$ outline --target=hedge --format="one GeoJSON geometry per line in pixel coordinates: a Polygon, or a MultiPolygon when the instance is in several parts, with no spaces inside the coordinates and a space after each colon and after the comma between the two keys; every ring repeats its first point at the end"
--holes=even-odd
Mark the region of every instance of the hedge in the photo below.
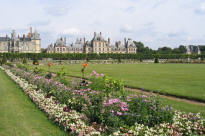
{"type": "Polygon", "coordinates": [[[35,59],[41,60],[44,58],[51,58],[54,60],[97,60],[116,59],[127,59],[140,60],[144,60],[157,58],[162,59],[185,59],[189,58],[194,59],[200,58],[204,59],[205,58],[205,54],[199,55],[195,55],[177,54],[144,54],[140,53],[134,54],[113,54],[109,53],[105,54],[97,54],[91,53],[93,54],[77,53],[0,53],[0,58],[4,58],[2,57],[6,56],[6,58],[10,60],[27,58],[28,59],[34,60],[35,59]]]}

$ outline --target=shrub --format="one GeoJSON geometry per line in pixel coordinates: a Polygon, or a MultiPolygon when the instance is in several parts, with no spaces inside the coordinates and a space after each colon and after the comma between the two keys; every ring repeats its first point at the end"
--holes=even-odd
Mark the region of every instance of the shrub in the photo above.
{"type": "Polygon", "coordinates": [[[7,64],[7,58],[8,57],[4,56],[3,55],[2,64],[7,64]]]}
{"type": "Polygon", "coordinates": [[[125,97],[124,86],[123,82],[120,80],[116,80],[110,77],[103,75],[105,74],[100,74],[95,71],[93,71],[93,73],[89,76],[91,76],[90,81],[93,83],[88,86],[93,90],[103,91],[107,97],[108,96],[115,95],[121,97],[125,97]]]}
{"type": "Polygon", "coordinates": [[[47,79],[51,79],[52,77],[52,73],[50,72],[46,74],[45,77],[47,79]]]}
{"type": "Polygon", "coordinates": [[[157,56],[154,61],[154,63],[159,63],[159,58],[157,56]]]}
{"type": "Polygon", "coordinates": [[[24,57],[22,63],[25,64],[27,64],[27,59],[25,58],[24,57]]]}
{"type": "Polygon", "coordinates": [[[129,107],[129,112],[127,116],[125,116],[126,124],[130,126],[134,125],[136,122],[140,124],[142,124],[153,127],[154,126],[158,124],[166,122],[168,123],[172,123],[173,121],[173,119],[174,113],[170,107],[163,107],[161,103],[158,98],[154,97],[150,97],[143,95],[141,96],[135,97],[128,101],[129,107]]]}

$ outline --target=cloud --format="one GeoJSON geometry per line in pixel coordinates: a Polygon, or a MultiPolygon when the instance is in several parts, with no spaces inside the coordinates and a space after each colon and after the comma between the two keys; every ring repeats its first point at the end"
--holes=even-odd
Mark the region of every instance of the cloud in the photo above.
{"type": "Polygon", "coordinates": [[[128,25],[125,25],[120,28],[120,32],[123,33],[132,33],[134,31],[131,25],[127,24],[128,25]]]}
{"type": "Polygon", "coordinates": [[[48,15],[55,16],[55,17],[62,16],[67,14],[69,10],[69,7],[66,5],[59,5],[61,6],[56,5],[58,6],[53,6],[45,7],[44,9],[48,15]]]}
{"type": "Polygon", "coordinates": [[[34,21],[28,24],[28,26],[37,27],[42,26],[46,26],[50,24],[50,21],[48,20],[41,20],[37,21],[34,21]]]}
{"type": "Polygon", "coordinates": [[[155,2],[152,7],[155,8],[156,8],[162,5],[166,2],[168,1],[166,0],[155,0],[155,2]]]}
{"type": "Polygon", "coordinates": [[[79,35],[81,33],[79,29],[77,28],[68,28],[64,30],[63,33],[63,34],[74,35],[79,35]]]}
{"type": "Polygon", "coordinates": [[[205,3],[201,3],[198,9],[195,9],[195,13],[203,15],[205,14],[205,3]]]}
{"type": "Polygon", "coordinates": [[[4,18],[0,22],[0,35],[10,34],[12,29],[16,29],[18,33],[28,33],[30,25],[31,26],[35,27],[41,35],[42,42],[42,46],[45,47],[52,42],[54,42],[61,36],[65,36],[69,39],[67,43],[70,43],[77,38],[85,37],[90,40],[93,36],[93,31],[102,32],[105,38],[110,37],[113,43],[118,40],[122,40],[126,37],[132,38],[134,40],[145,42],[145,45],[154,48],[165,45],[170,45],[172,48],[184,43],[194,43],[196,44],[204,42],[203,38],[205,34],[205,28],[204,24],[205,18],[201,17],[205,14],[205,4],[204,0],[129,0],[42,0],[28,0],[30,1],[22,0],[8,0],[6,1],[2,1],[0,6],[1,12],[7,14],[0,14],[0,18],[4,18]]]}

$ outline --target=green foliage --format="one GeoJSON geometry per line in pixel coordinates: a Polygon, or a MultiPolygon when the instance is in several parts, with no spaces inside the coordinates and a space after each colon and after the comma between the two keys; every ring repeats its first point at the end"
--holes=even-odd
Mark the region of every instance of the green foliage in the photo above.
{"type": "Polygon", "coordinates": [[[20,64],[16,64],[16,67],[22,69],[23,70],[27,68],[25,65],[20,64]]]}
{"type": "Polygon", "coordinates": [[[25,58],[24,57],[22,63],[25,64],[27,64],[27,59],[25,58]]]}
{"type": "Polygon", "coordinates": [[[159,60],[157,56],[154,61],[154,63],[159,63],[159,60]]]}
{"type": "Polygon", "coordinates": [[[46,74],[45,77],[47,79],[51,79],[52,77],[52,73],[50,72],[46,74]]]}
{"type": "Polygon", "coordinates": [[[134,41],[134,43],[137,48],[137,53],[149,54],[153,54],[154,53],[153,50],[147,47],[144,47],[144,44],[142,42],[138,42],[134,41]]]}
{"type": "Polygon", "coordinates": [[[39,65],[38,59],[36,57],[33,61],[33,65],[39,65]]]}
{"type": "Polygon", "coordinates": [[[92,75],[93,75],[90,79],[91,82],[93,83],[88,86],[93,90],[98,90],[104,92],[106,96],[117,95],[115,96],[125,97],[125,93],[124,86],[123,82],[121,80],[117,80],[107,76],[104,76],[104,74],[98,74],[97,72],[93,71],[92,75]]]}
{"type": "Polygon", "coordinates": [[[66,60],[106,60],[110,59],[119,60],[127,59],[136,60],[142,60],[153,59],[157,56],[156,55],[160,58],[158,59],[184,59],[191,58],[196,59],[200,58],[205,55],[204,54],[200,55],[195,54],[191,55],[186,55],[183,50],[184,46],[180,46],[178,51],[170,53],[170,49],[165,48],[161,48],[160,51],[161,52],[154,51],[148,48],[149,47],[145,47],[141,46],[143,47],[143,51],[139,51],[138,53],[134,54],[114,54],[110,53],[104,54],[99,54],[91,53],[93,54],[77,53],[34,53],[0,53],[0,55],[6,56],[8,60],[9,59],[13,58],[14,59],[21,59],[26,58],[27,60],[29,59],[35,61],[41,60],[44,58],[50,58],[54,60],[61,60],[59,61],[66,60]]]}
{"type": "Polygon", "coordinates": [[[168,47],[161,47],[163,48],[159,48],[158,51],[159,54],[171,54],[172,53],[172,49],[168,47]]]}
{"type": "Polygon", "coordinates": [[[65,69],[65,68],[63,67],[56,73],[58,78],[63,78],[65,75],[66,74],[65,69]]]}
{"type": "Polygon", "coordinates": [[[10,67],[14,67],[15,66],[11,63],[7,63],[6,65],[10,67]]]}
{"type": "Polygon", "coordinates": [[[46,71],[45,70],[36,66],[33,72],[36,74],[42,74],[46,71]]]}
{"type": "Polygon", "coordinates": [[[7,64],[7,57],[4,55],[2,60],[2,64],[7,64]]]}
{"type": "Polygon", "coordinates": [[[168,107],[163,107],[162,104],[158,98],[154,97],[149,98],[148,96],[143,95],[136,98],[132,98],[132,100],[130,101],[128,101],[129,107],[130,112],[131,116],[125,116],[126,124],[130,126],[134,125],[136,121],[137,122],[140,124],[144,124],[148,126],[153,126],[157,124],[164,123],[164,122],[171,123],[173,122],[173,118],[174,112],[172,112],[171,107],[167,106],[168,107]]]}

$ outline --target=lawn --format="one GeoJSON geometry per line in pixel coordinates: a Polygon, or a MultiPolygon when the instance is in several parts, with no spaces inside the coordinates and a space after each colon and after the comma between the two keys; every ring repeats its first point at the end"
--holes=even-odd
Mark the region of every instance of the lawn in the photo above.
{"type": "Polygon", "coordinates": [[[54,124],[49,120],[48,119],[45,114],[36,107],[25,93],[3,72],[0,69],[0,123],[0,136],[64,136],[68,135],[56,125],[54,124]]]}
{"type": "MultiPolygon", "coordinates": [[[[114,78],[124,80],[125,85],[137,88],[141,88],[152,91],[157,91],[162,93],[174,95],[188,98],[198,100],[205,101],[205,64],[89,64],[86,70],[86,77],[94,70],[100,73],[103,73],[114,78]]],[[[67,74],[74,76],[81,76],[81,71],[82,65],[76,65],[54,65],[51,69],[51,71],[55,72],[59,71],[63,66],[67,74]]],[[[38,66],[41,68],[48,70],[48,66],[38,66]]]]}

